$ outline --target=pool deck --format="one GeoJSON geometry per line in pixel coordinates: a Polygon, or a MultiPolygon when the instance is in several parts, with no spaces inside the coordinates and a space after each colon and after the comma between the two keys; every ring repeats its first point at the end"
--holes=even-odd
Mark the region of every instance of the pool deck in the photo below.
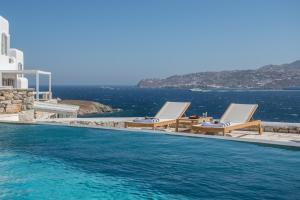
{"type": "MultiPolygon", "coordinates": [[[[290,147],[300,148],[300,133],[288,133],[264,131],[262,135],[260,135],[255,131],[248,130],[238,131],[233,131],[232,133],[228,133],[226,136],[216,135],[196,134],[188,132],[184,129],[180,129],[180,132],[175,132],[175,128],[161,129],[157,130],[136,128],[124,128],[124,122],[129,120],[136,119],[136,117],[103,117],[99,118],[60,118],[44,120],[38,120],[34,122],[18,122],[12,121],[0,120],[0,123],[27,124],[42,124],[64,126],[87,128],[92,128],[114,130],[126,131],[139,132],[143,132],[165,134],[169,135],[190,137],[201,138],[209,138],[234,141],[255,143],[267,145],[277,145],[281,146],[290,147]]],[[[288,130],[289,126],[293,128],[292,130],[296,130],[300,129],[300,123],[267,122],[263,122],[263,126],[270,128],[275,128],[271,130],[288,130]]]]}
{"type": "MultiPolygon", "coordinates": [[[[244,142],[248,142],[266,144],[279,145],[284,146],[288,146],[300,148],[300,133],[289,133],[273,132],[265,131],[261,136],[255,131],[233,131],[232,133],[228,133],[225,137],[220,135],[214,135],[196,134],[187,132],[186,133],[184,129],[179,132],[175,132],[174,128],[156,130],[136,128],[124,128],[124,122],[130,120],[137,118],[135,117],[108,117],[104,118],[68,118],[54,119],[45,121],[45,120],[37,122],[35,123],[42,124],[61,125],[65,126],[94,128],[109,129],[126,131],[149,132],[180,136],[196,137],[207,138],[211,138],[244,142]]],[[[263,122],[264,127],[271,127],[280,128],[277,130],[285,130],[289,127],[296,128],[297,131],[300,127],[300,123],[294,123],[272,122],[263,122]]]]}

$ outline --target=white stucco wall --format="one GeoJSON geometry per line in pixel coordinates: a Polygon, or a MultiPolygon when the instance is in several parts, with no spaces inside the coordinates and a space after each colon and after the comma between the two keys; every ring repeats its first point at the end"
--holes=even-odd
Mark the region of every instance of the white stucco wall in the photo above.
{"type": "Polygon", "coordinates": [[[1,53],[1,48],[0,50],[0,70],[18,70],[18,65],[20,62],[23,67],[24,65],[24,63],[23,52],[19,50],[10,48],[10,42],[9,25],[8,21],[1,16],[0,17],[0,46],[2,43],[2,33],[6,34],[6,35],[8,38],[8,54],[6,55],[2,55],[1,53]],[[10,58],[12,62],[10,62],[10,58]]]}
{"type": "Polygon", "coordinates": [[[8,54],[9,57],[14,60],[14,63],[10,64],[10,69],[21,70],[25,69],[24,68],[23,65],[24,67],[24,59],[23,52],[17,49],[9,49],[8,54]],[[20,69],[18,68],[19,64],[21,64],[22,68],[20,69]]]}
{"type": "MultiPolygon", "coordinates": [[[[10,47],[9,23],[6,19],[1,16],[0,17],[0,70],[24,70],[24,59],[23,52],[17,49],[11,48],[10,47]],[[3,55],[1,51],[2,45],[2,36],[3,32],[6,36],[8,41],[7,42],[7,55],[3,55]]],[[[3,74],[0,78],[8,78],[15,79],[14,87],[21,88],[27,88],[28,86],[28,82],[26,78],[22,77],[22,75],[10,74],[3,74]],[[19,77],[18,79],[16,78],[19,77]]],[[[0,86],[2,86],[2,79],[0,82],[0,86]]]]}
{"type": "Polygon", "coordinates": [[[0,17],[0,28],[1,32],[3,32],[9,34],[9,23],[6,19],[1,16],[0,17]]]}
{"type": "MultiPolygon", "coordinates": [[[[4,70],[9,69],[9,65],[8,67],[9,61],[9,57],[5,55],[2,55],[1,52],[2,36],[3,33],[7,35],[9,41],[9,25],[8,21],[1,16],[0,17],[0,70],[4,70]]],[[[8,41],[8,43],[8,49],[10,46],[8,41]]]]}

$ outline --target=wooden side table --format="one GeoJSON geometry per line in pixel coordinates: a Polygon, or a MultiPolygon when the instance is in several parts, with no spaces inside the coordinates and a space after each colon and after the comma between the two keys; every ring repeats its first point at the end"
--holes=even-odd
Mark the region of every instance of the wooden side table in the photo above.
{"type": "Polygon", "coordinates": [[[197,119],[190,119],[187,117],[183,117],[185,118],[180,118],[176,120],[176,131],[177,133],[179,129],[179,125],[182,124],[188,126],[189,126],[190,130],[192,127],[192,125],[194,125],[198,124],[202,122],[209,122],[213,120],[213,118],[211,117],[201,117],[197,119]]]}

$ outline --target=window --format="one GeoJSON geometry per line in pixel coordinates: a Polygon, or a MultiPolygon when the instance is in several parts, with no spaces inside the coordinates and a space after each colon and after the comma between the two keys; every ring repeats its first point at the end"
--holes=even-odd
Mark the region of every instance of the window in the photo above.
{"type": "Polygon", "coordinates": [[[18,63],[18,70],[23,70],[23,68],[22,63],[18,63]]]}
{"type": "MultiPolygon", "coordinates": [[[[23,70],[23,66],[22,63],[18,63],[18,70],[21,70],[19,71],[23,70]]],[[[23,74],[18,74],[20,75],[16,75],[19,77],[24,77],[23,74]]]]}
{"type": "Polygon", "coordinates": [[[9,62],[10,64],[14,63],[14,60],[11,58],[9,58],[9,62]]]}
{"type": "Polygon", "coordinates": [[[2,33],[1,38],[1,42],[2,40],[1,45],[1,54],[3,55],[7,55],[8,53],[8,38],[6,34],[4,33],[2,33]]]}
{"type": "Polygon", "coordinates": [[[2,80],[2,85],[5,86],[14,86],[14,79],[4,78],[2,80]]]}

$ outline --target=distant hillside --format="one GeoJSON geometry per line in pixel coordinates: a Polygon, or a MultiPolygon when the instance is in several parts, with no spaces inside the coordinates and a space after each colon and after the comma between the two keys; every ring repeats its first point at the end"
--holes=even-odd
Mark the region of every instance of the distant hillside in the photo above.
{"type": "Polygon", "coordinates": [[[255,70],[236,70],[213,72],[204,72],[194,73],[183,75],[176,75],[168,77],[164,79],[146,79],[142,80],[138,83],[138,87],[147,88],[185,88],[190,89],[194,88],[205,89],[282,89],[300,86],[300,60],[294,62],[289,64],[275,65],[269,65],[261,67],[255,70]]]}

